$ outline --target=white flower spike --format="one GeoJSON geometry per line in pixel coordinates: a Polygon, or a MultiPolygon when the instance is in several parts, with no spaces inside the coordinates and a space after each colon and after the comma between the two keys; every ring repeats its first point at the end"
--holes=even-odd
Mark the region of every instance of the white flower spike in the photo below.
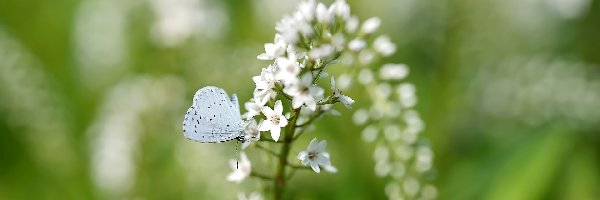
{"type": "Polygon", "coordinates": [[[230,160],[230,165],[231,167],[234,171],[228,175],[227,180],[232,182],[241,183],[244,179],[250,175],[251,171],[251,164],[246,155],[243,151],[240,155],[241,159],[240,158],[239,166],[236,160],[230,160]]]}
{"type": "Polygon", "coordinates": [[[319,142],[315,137],[310,143],[306,151],[303,151],[298,154],[298,158],[304,166],[309,165],[316,173],[320,173],[320,169],[319,165],[324,168],[328,172],[333,173],[337,172],[337,169],[331,165],[329,153],[326,150],[327,142],[324,140],[319,142]]]}
{"type": "Polygon", "coordinates": [[[286,117],[282,115],[283,109],[282,103],[279,99],[278,101],[276,101],[273,109],[267,106],[263,107],[262,111],[263,113],[267,118],[266,120],[262,121],[262,122],[259,127],[260,132],[261,131],[270,131],[272,136],[273,140],[278,141],[280,135],[281,129],[281,127],[285,127],[288,123],[288,121],[286,117]]]}

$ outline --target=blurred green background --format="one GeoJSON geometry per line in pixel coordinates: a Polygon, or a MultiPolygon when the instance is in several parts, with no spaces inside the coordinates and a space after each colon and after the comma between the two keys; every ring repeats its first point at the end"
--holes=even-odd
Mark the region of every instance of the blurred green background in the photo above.
{"type": "MultiPolygon", "coordinates": [[[[224,181],[230,171],[227,161],[235,156],[234,143],[218,144],[200,144],[186,140],[181,133],[181,121],[195,91],[205,85],[215,85],[236,93],[243,100],[250,98],[254,86],[251,78],[269,63],[256,61],[256,56],[263,51],[263,43],[272,41],[275,23],[285,14],[293,11],[297,1],[260,0],[247,1],[229,0],[59,0],[0,0],[0,199],[234,199],[239,191],[249,192],[259,188],[260,182],[249,180],[240,185],[224,181]]],[[[445,1],[423,0],[391,0],[349,1],[353,13],[363,19],[377,15],[383,20],[379,33],[389,35],[398,47],[397,53],[386,61],[409,64],[411,72],[409,80],[415,83],[419,100],[417,108],[427,126],[422,136],[433,148],[439,199],[600,199],[600,2],[591,0],[463,0],[445,1]]],[[[360,141],[360,126],[351,125],[352,111],[339,107],[342,117],[327,117],[320,121],[310,137],[328,140],[333,163],[340,171],[336,174],[318,174],[300,171],[288,186],[288,192],[300,199],[386,199],[383,189],[386,180],[374,177],[373,145],[360,141]]],[[[357,101],[355,109],[369,104],[363,91],[356,88],[346,93],[357,101]]],[[[309,137],[300,145],[293,146],[292,155],[306,147],[309,137]]]]}

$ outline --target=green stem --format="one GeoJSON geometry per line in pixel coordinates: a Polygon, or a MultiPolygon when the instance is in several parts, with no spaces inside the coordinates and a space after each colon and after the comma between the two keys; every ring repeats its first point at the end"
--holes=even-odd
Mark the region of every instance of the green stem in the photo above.
{"type": "Polygon", "coordinates": [[[284,133],[283,146],[282,144],[281,150],[279,154],[279,159],[275,175],[274,176],[274,196],[273,196],[275,200],[279,200],[283,199],[283,193],[286,182],[286,178],[285,174],[286,166],[288,165],[287,160],[288,155],[290,151],[293,139],[294,133],[296,129],[296,121],[298,116],[300,112],[300,108],[296,108],[298,109],[294,109],[292,115],[288,124],[285,128],[284,133]]]}

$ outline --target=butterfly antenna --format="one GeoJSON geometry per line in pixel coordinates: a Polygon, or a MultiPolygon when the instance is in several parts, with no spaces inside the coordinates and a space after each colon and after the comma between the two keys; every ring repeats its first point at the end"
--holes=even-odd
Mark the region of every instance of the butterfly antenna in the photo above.
{"type": "Polygon", "coordinates": [[[236,142],[235,150],[236,152],[236,169],[239,169],[239,155],[240,157],[238,149],[239,144],[239,140],[237,141],[236,142]]]}

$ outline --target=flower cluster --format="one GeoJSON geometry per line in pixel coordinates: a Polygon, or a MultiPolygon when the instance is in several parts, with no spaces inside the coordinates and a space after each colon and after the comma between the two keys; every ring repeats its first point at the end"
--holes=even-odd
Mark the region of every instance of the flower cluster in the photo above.
{"type": "MultiPolygon", "coordinates": [[[[255,146],[280,160],[274,177],[265,177],[251,170],[249,162],[244,154],[244,169],[236,168],[229,180],[239,182],[248,176],[254,176],[275,182],[274,197],[280,200],[286,168],[297,169],[311,169],[318,173],[323,169],[334,174],[338,170],[331,164],[330,155],[325,149],[327,142],[313,139],[306,150],[298,153],[297,157],[301,165],[296,165],[288,162],[289,145],[302,135],[313,121],[327,113],[340,114],[332,108],[337,102],[350,109],[355,101],[343,92],[357,79],[365,85],[374,85],[376,88],[366,87],[378,98],[372,98],[374,107],[370,113],[361,109],[357,113],[367,112],[361,124],[367,123],[371,112],[381,118],[385,116],[396,117],[403,116],[407,123],[403,129],[388,119],[386,126],[392,138],[407,134],[415,137],[422,129],[423,125],[415,111],[408,109],[415,105],[414,86],[407,84],[398,86],[400,100],[396,104],[385,100],[392,94],[392,85],[376,84],[377,79],[368,66],[372,65],[380,58],[392,55],[396,50],[395,44],[385,35],[378,36],[374,35],[381,23],[380,19],[375,17],[362,22],[350,13],[350,6],[343,0],[338,0],[329,6],[309,0],[300,3],[296,11],[291,15],[284,16],[276,25],[276,33],[273,42],[264,45],[264,52],[258,55],[257,59],[272,62],[261,70],[260,74],[252,78],[256,86],[251,99],[243,104],[247,111],[243,117],[251,121],[246,128],[247,139],[242,148],[255,146]],[[328,72],[328,67],[340,67],[348,73],[335,77],[328,72]],[[266,141],[282,145],[279,152],[270,149],[260,143],[266,141]],[[260,132],[268,132],[271,138],[261,138],[260,132]]],[[[408,67],[400,64],[386,64],[380,68],[379,80],[396,82],[408,76],[408,67]]],[[[407,147],[415,143],[402,143],[407,147]]]]}
{"type": "MultiPolygon", "coordinates": [[[[368,109],[362,108],[357,110],[352,117],[355,124],[365,126],[360,136],[367,143],[376,143],[374,154],[375,164],[375,174],[380,177],[386,177],[389,181],[386,186],[385,191],[389,199],[435,199],[437,195],[437,189],[433,185],[426,182],[432,172],[433,158],[433,152],[429,146],[422,142],[418,141],[420,132],[424,129],[424,124],[414,107],[417,102],[415,85],[404,81],[409,72],[408,67],[402,64],[383,64],[376,72],[368,68],[360,69],[356,75],[359,83],[366,89],[373,104],[368,109]]],[[[353,76],[349,74],[344,76],[353,76]]]]}

